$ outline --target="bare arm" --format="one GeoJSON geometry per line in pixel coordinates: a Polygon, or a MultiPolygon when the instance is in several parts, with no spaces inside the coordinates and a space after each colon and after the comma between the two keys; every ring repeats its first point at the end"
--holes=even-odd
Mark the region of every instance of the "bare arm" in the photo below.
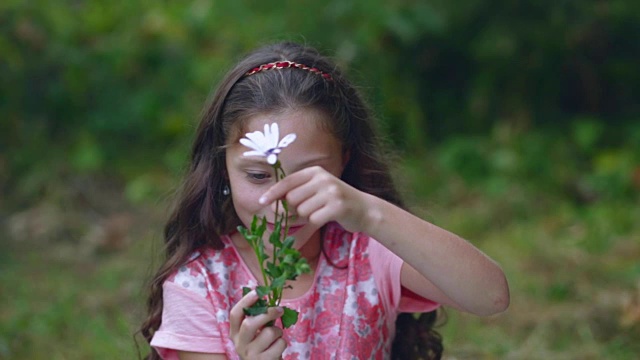
{"type": "Polygon", "coordinates": [[[506,278],[501,268],[492,260],[473,245],[456,235],[419,218],[404,210],[371,195],[366,195],[367,212],[363,230],[406,261],[402,268],[401,279],[403,286],[420,295],[461,310],[480,315],[490,315],[504,311],[509,306],[509,292],[506,278]]]}
{"type": "Polygon", "coordinates": [[[320,227],[330,221],[337,221],[349,231],[367,233],[404,260],[401,275],[402,285],[419,295],[458,309],[478,315],[490,315],[504,311],[509,305],[509,291],[506,278],[502,270],[497,264],[469,242],[450,232],[436,226],[384,200],[354,188],[320,167],[310,167],[292,174],[270,188],[263,196],[261,203],[268,204],[284,196],[299,215],[320,227]]]}

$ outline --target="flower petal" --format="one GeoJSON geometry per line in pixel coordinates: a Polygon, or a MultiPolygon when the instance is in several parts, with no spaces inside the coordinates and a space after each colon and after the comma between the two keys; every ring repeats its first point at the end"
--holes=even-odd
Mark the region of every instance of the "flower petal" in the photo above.
{"type": "Polygon", "coordinates": [[[240,141],[241,144],[245,146],[254,150],[261,151],[263,154],[264,152],[263,150],[262,152],[260,146],[256,145],[255,142],[254,142],[249,139],[245,138],[241,138],[240,141]]]}
{"type": "Polygon", "coordinates": [[[251,133],[247,133],[245,136],[254,143],[255,146],[252,146],[252,148],[266,152],[269,148],[267,143],[266,142],[265,134],[259,131],[256,131],[251,133]]]}
{"type": "Polygon", "coordinates": [[[267,158],[267,162],[271,165],[274,165],[277,161],[277,155],[275,154],[269,154],[267,158]]]}
{"type": "Polygon", "coordinates": [[[242,138],[244,139],[240,139],[240,143],[245,146],[252,150],[262,154],[262,156],[267,156],[267,151],[266,151],[260,146],[248,139],[242,138]]]}
{"type": "Polygon", "coordinates": [[[277,147],[279,138],[279,128],[277,123],[273,123],[272,122],[270,130],[268,138],[267,136],[267,141],[268,149],[272,149],[277,147]]]}
{"type": "Polygon", "coordinates": [[[256,131],[245,134],[245,138],[240,139],[241,144],[251,149],[251,151],[244,152],[244,156],[260,156],[267,157],[268,162],[273,165],[277,162],[277,156],[283,148],[291,144],[296,138],[296,134],[292,133],[287,135],[281,140],[279,138],[279,126],[276,122],[269,124],[264,124],[264,132],[256,131]]]}
{"type": "Polygon", "coordinates": [[[257,156],[266,157],[266,155],[264,152],[252,150],[253,151],[248,151],[243,153],[243,156],[248,157],[253,156],[257,156]]]}
{"type": "Polygon", "coordinates": [[[267,150],[270,149],[270,139],[271,135],[270,126],[267,124],[265,124],[264,127],[263,136],[263,140],[262,145],[265,151],[269,151],[267,150]]]}
{"type": "Polygon", "coordinates": [[[291,133],[282,138],[278,144],[277,148],[284,148],[286,147],[294,141],[295,141],[296,137],[296,135],[295,133],[291,133]]]}

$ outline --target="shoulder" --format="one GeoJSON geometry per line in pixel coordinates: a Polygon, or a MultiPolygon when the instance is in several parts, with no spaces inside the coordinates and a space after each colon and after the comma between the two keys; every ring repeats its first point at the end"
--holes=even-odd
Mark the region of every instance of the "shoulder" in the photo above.
{"type": "Polygon", "coordinates": [[[215,249],[207,248],[193,253],[185,263],[181,266],[165,281],[165,285],[172,283],[186,290],[217,303],[219,308],[227,308],[229,304],[239,300],[242,296],[242,287],[247,286],[255,286],[252,276],[228,238],[223,239],[225,246],[221,249],[215,249]]]}
{"type": "Polygon", "coordinates": [[[189,291],[194,292],[203,297],[207,296],[206,288],[206,284],[209,272],[207,265],[210,263],[215,256],[214,250],[202,249],[191,254],[186,262],[170,275],[165,282],[165,285],[170,284],[177,285],[189,291]]]}
{"type": "Polygon", "coordinates": [[[351,261],[358,271],[357,278],[361,281],[365,281],[370,288],[375,288],[382,304],[389,314],[396,314],[399,301],[401,294],[401,288],[400,277],[404,261],[375,239],[364,233],[355,233],[353,237],[351,248],[351,261]]]}
{"type": "Polygon", "coordinates": [[[214,278],[225,279],[225,273],[232,271],[237,264],[238,260],[227,239],[223,239],[224,247],[221,249],[216,249],[205,247],[193,252],[182,265],[177,268],[167,279],[164,283],[173,283],[186,289],[191,290],[203,296],[206,296],[207,283],[216,282],[214,278]]]}

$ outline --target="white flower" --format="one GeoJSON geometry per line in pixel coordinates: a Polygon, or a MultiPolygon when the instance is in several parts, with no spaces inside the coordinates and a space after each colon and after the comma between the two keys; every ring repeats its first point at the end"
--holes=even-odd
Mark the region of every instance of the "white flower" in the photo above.
{"type": "Polygon", "coordinates": [[[292,133],[285,136],[279,141],[279,129],[277,123],[272,123],[269,127],[268,123],[264,125],[264,132],[257,131],[245,134],[246,137],[239,140],[241,144],[252,149],[251,151],[244,152],[243,156],[259,156],[266,157],[269,164],[274,165],[277,161],[277,156],[285,146],[286,147],[296,139],[296,134],[292,133]]]}

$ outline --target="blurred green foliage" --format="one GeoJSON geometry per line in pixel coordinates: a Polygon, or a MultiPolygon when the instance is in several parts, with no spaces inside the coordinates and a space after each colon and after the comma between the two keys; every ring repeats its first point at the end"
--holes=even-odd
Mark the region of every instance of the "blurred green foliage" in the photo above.
{"type": "Polygon", "coordinates": [[[190,140],[201,108],[218,80],[242,53],[266,42],[293,40],[309,44],[334,57],[372,103],[385,136],[404,156],[396,174],[416,213],[473,241],[503,265],[512,286],[513,302],[508,314],[491,320],[453,313],[443,330],[449,353],[461,358],[637,358],[640,304],[638,227],[640,182],[640,40],[640,2],[633,0],[464,0],[353,0],[260,2],[233,0],[208,1],[2,0],[0,10],[0,238],[14,239],[0,245],[0,357],[70,359],[136,357],[130,336],[142,319],[143,284],[151,254],[164,218],[160,205],[186,163],[190,140]],[[124,210],[134,232],[130,246],[118,237],[128,232],[117,227],[112,239],[107,218],[124,210]],[[136,204],[131,211],[120,196],[136,204]]]}
{"type": "Polygon", "coordinates": [[[436,144],[461,135],[466,137],[446,143],[440,160],[469,180],[486,177],[498,170],[514,176],[533,174],[541,178],[557,175],[543,147],[555,149],[569,163],[577,156],[582,163],[575,169],[591,173],[583,181],[595,190],[614,183],[607,195],[621,195],[632,190],[630,173],[638,169],[638,85],[640,3],[632,0],[498,1],[286,1],[274,5],[266,2],[197,0],[177,2],[121,1],[5,0],[0,6],[0,180],[5,190],[12,189],[19,198],[40,195],[50,179],[77,173],[99,173],[126,179],[131,200],[149,198],[164,182],[162,174],[179,172],[185,162],[189,139],[202,106],[215,83],[242,53],[265,42],[285,39],[306,42],[334,56],[372,101],[384,132],[400,149],[419,153],[436,144]],[[496,149],[476,136],[488,135],[499,143],[496,149]],[[555,141],[571,143],[566,148],[555,141]]]}

